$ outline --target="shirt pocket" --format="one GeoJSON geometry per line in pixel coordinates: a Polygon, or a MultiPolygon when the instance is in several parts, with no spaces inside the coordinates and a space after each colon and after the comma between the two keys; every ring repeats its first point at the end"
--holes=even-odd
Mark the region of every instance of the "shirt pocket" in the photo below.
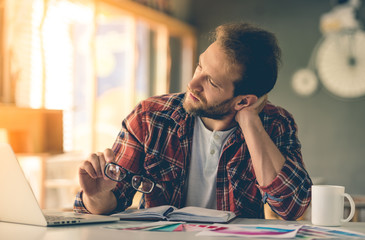
{"type": "Polygon", "coordinates": [[[163,159],[160,157],[156,155],[149,155],[145,157],[144,168],[147,176],[151,177],[155,182],[160,184],[164,186],[168,186],[171,185],[171,187],[175,187],[180,184],[184,176],[183,175],[183,169],[168,161],[163,159]]]}
{"type": "Polygon", "coordinates": [[[156,184],[162,185],[162,189],[155,189],[158,191],[154,191],[154,195],[157,194],[161,197],[160,190],[165,197],[167,204],[171,204],[176,202],[180,202],[180,196],[181,196],[184,183],[184,171],[178,166],[155,155],[148,155],[145,159],[144,165],[145,173],[146,175],[154,180],[156,184]]]}

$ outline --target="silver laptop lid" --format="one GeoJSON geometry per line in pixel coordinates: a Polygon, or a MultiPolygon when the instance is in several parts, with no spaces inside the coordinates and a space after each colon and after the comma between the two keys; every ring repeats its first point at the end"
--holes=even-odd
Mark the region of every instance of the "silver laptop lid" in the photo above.
{"type": "Polygon", "coordinates": [[[12,149],[9,144],[0,143],[0,217],[0,221],[19,223],[43,226],[53,226],[73,224],[92,223],[97,223],[118,221],[119,218],[110,216],[87,214],[79,214],[71,212],[47,212],[46,215],[63,218],[61,220],[47,221],[46,218],[37,201],[17,159],[12,149]]]}
{"type": "Polygon", "coordinates": [[[0,143],[0,191],[1,195],[0,200],[0,221],[46,226],[47,224],[45,218],[28,182],[25,177],[21,167],[19,164],[13,151],[9,144],[4,143],[0,143]]]}

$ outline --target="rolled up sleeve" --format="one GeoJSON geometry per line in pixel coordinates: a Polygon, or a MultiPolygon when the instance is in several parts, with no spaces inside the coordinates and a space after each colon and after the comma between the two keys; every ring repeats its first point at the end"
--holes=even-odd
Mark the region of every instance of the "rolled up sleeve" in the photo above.
{"type": "Polygon", "coordinates": [[[297,127],[291,115],[286,112],[284,117],[277,119],[273,125],[273,129],[272,139],[286,160],[281,170],[274,180],[268,186],[257,186],[260,190],[263,197],[263,202],[269,204],[272,210],[284,219],[289,220],[294,220],[303,215],[310,203],[311,197],[311,188],[312,182],[302,160],[301,145],[297,136],[297,127]]]}

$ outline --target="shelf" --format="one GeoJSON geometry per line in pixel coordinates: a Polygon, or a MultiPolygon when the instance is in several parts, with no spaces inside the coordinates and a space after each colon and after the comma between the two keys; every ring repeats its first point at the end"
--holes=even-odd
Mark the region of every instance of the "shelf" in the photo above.
{"type": "Polygon", "coordinates": [[[9,143],[12,147],[15,153],[29,153],[33,154],[42,153],[61,153],[63,150],[63,114],[62,110],[36,109],[18,107],[14,105],[8,105],[0,104],[0,128],[6,131],[9,143]]]}
{"type": "Polygon", "coordinates": [[[173,17],[136,2],[129,0],[103,0],[102,2],[118,8],[118,9],[126,11],[130,14],[134,15],[136,18],[140,18],[157,23],[158,24],[162,24],[167,27],[170,35],[177,37],[185,37],[187,36],[195,38],[196,34],[195,28],[173,17]]]}

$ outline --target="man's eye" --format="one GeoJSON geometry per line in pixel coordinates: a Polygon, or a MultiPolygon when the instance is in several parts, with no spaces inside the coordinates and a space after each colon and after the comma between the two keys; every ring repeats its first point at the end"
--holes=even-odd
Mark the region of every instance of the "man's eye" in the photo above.
{"type": "Polygon", "coordinates": [[[218,86],[216,84],[215,85],[211,79],[208,79],[209,83],[214,87],[217,88],[218,86]]]}

